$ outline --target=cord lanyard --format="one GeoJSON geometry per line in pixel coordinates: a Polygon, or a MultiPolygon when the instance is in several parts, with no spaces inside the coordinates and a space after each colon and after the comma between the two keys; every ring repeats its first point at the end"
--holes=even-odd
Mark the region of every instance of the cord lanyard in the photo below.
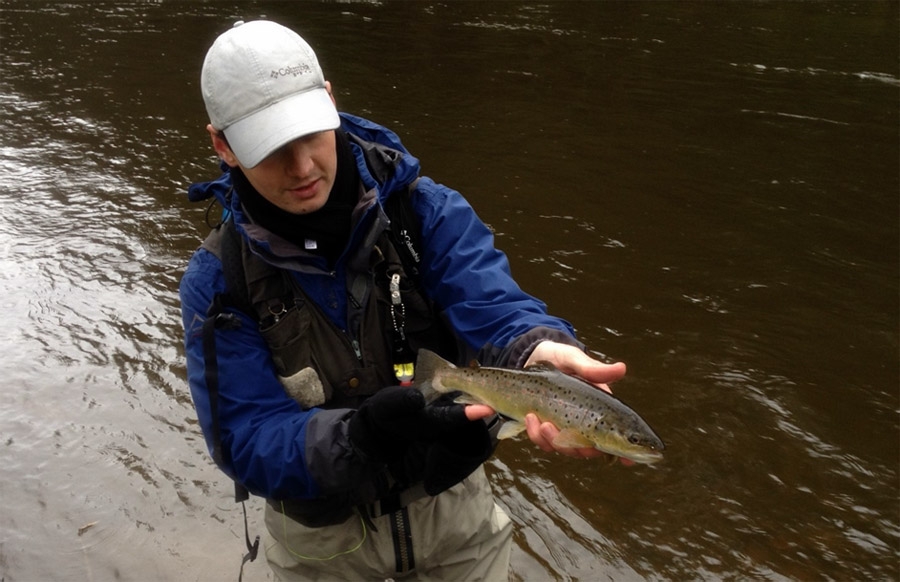
{"type": "Polygon", "coordinates": [[[414,376],[414,359],[405,334],[405,306],[402,301],[400,291],[400,273],[393,273],[390,280],[391,316],[394,333],[393,365],[395,376],[401,386],[411,386],[414,376]]]}

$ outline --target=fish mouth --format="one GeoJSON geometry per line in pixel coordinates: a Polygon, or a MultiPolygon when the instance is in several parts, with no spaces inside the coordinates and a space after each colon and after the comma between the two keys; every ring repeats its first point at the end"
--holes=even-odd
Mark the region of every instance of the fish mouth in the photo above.
{"type": "Polygon", "coordinates": [[[624,450],[613,448],[597,448],[606,454],[630,460],[635,463],[647,465],[651,465],[663,459],[664,455],[660,452],[652,449],[634,450],[624,450]]]}
{"type": "Polygon", "coordinates": [[[650,465],[662,460],[663,454],[659,451],[653,449],[623,454],[624,457],[638,463],[650,465]]]}
{"type": "Polygon", "coordinates": [[[610,454],[631,460],[636,463],[649,465],[660,461],[663,457],[662,449],[665,447],[660,440],[658,447],[653,443],[640,444],[630,441],[622,435],[616,434],[604,443],[596,442],[595,446],[599,449],[610,454]]]}

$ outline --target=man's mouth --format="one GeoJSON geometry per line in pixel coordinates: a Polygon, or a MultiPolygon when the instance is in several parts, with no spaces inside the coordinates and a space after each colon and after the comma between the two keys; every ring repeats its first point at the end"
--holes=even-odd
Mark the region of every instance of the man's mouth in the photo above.
{"type": "Polygon", "coordinates": [[[298,196],[305,197],[310,196],[315,193],[316,187],[320,181],[317,179],[310,182],[291,188],[290,192],[298,196]]]}

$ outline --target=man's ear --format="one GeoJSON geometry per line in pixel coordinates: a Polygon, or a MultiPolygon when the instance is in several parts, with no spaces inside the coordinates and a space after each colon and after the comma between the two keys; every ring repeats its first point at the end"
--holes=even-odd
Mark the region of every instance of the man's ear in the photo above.
{"type": "Polygon", "coordinates": [[[329,81],[325,81],[325,87],[328,94],[331,99],[333,104],[336,106],[336,101],[334,95],[332,91],[332,86],[330,82],[329,81]]]}
{"type": "Polygon", "coordinates": [[[217,154],[228,166],[233,167],[238,166],[238,161],[226,140],[223,133],[215,129],[210,123],[205,127],[210,135],[213,147],[217,154]]]}

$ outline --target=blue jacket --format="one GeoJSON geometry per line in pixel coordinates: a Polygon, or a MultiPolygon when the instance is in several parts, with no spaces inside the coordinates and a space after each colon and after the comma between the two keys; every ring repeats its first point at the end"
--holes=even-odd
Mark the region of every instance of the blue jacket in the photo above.
{"type": "MultiPolygon", "coordinates": [[[[352,410],[301,409],[280,384],[256,322],[237,310],[242,324],[238,329],[216,331],[219,374],[219,417],[221,442],[229,465],[221,468],[255,494],[271,499],[309,499],[346,489],[367,476],[346,439],[346,424],[352,410]]],[[[488,365],[521,366],[537,342],[546,339],[578,345],[571,324],[547,314],[545,304],[522,291],[511,276],[506,256],[494,247],[492,234],[460,194],[423,176],[417,184],[412,206],[421,223],[421,283],[426,294],[439,306],[456,335],[488,365]]],[[[370,230],[383,224],[381,205],[388,195],[418,177],[419,164],[390,130],[358,117],[341,113],[342,127],[349,134],[396,149],[401,155],[391,176],[373,176],[357,143],[352,145],[364,187],[374,195],[354,229],[347,249],[331,270],[320,257],[292,252],[289,262],[272,243],[266,230],[248,221],[237,195],[230,196],[230,208],[239,231],[265,260],[289,269],[321,310],[342,330],[347,330],[347,270],[352,248],[367,238],[370,230]]],[[[226,291],[221,261],[202,247],[192,257],[180,284],[188,377],[192,396],[210,453],[213,445],[209,396],[205,381],[201,329],[215,294],[226,291]]],[[[224,205],[231,178],[227,172],[216,181],[191,185],[190,196],[197,199],[214,193],[224,205]]]]}

